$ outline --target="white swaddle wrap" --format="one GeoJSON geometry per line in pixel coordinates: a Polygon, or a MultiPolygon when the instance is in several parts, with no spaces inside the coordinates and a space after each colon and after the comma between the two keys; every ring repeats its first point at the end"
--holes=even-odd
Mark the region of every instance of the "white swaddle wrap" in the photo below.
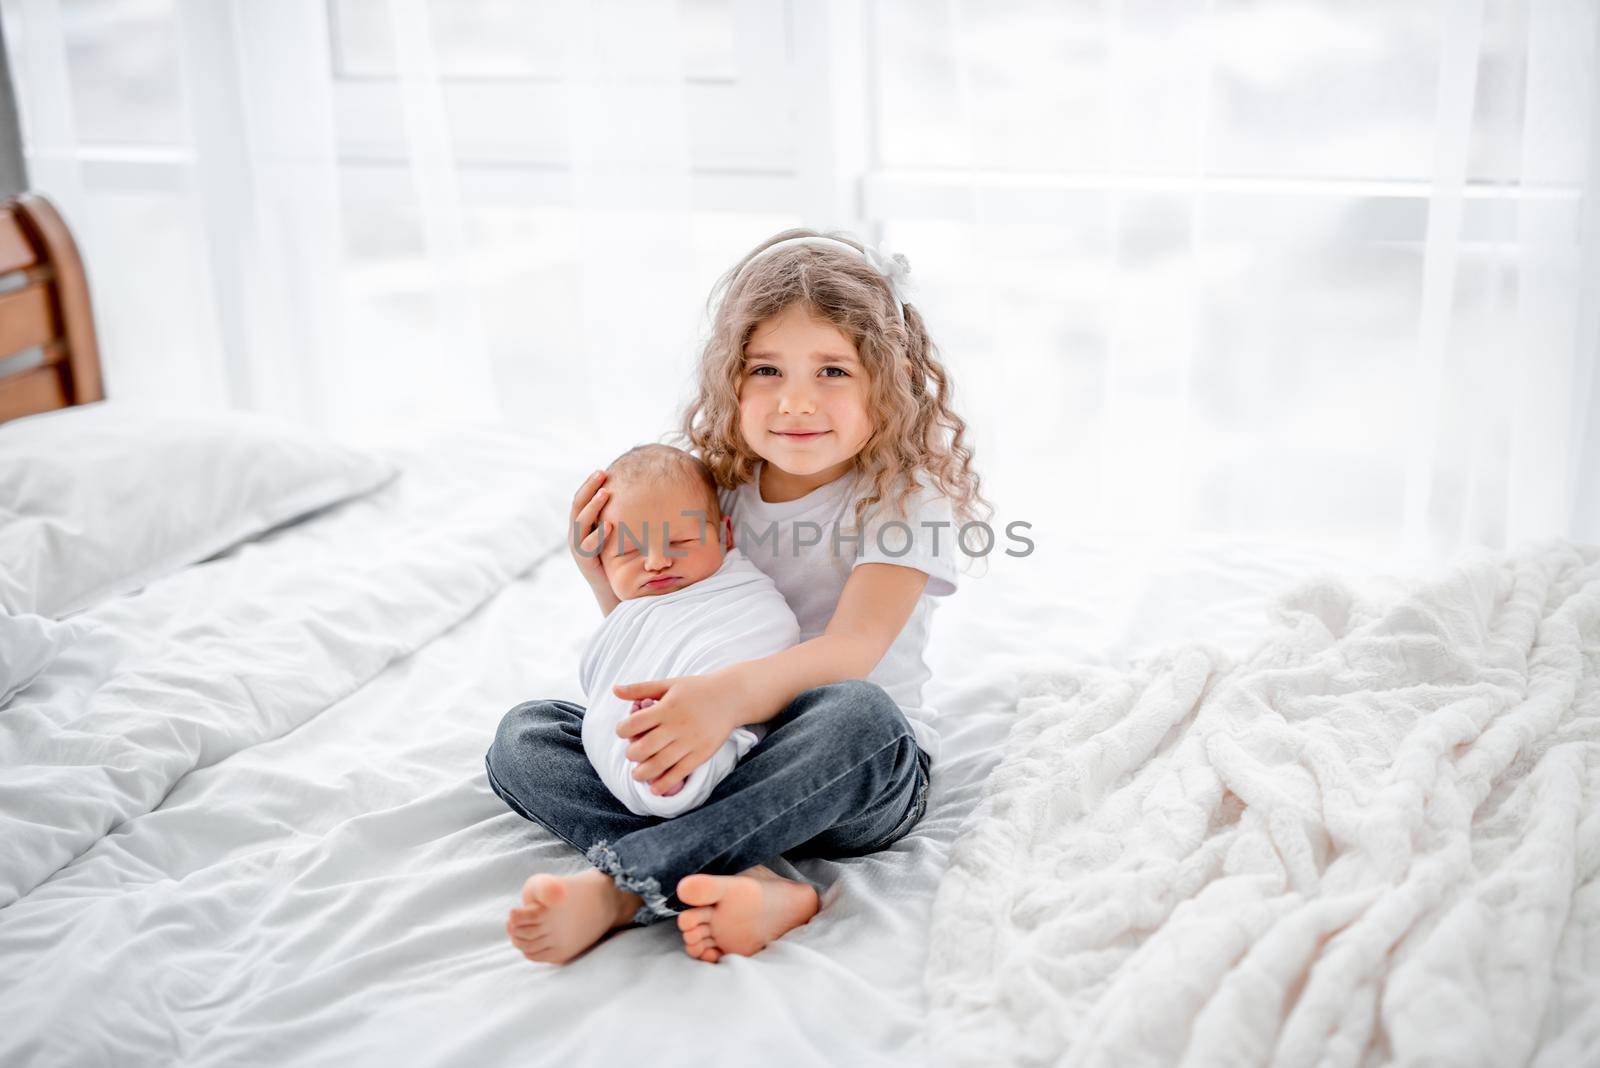
{"type": "Polygon", "coordinates": [[[613,685],[705,673],[784,650],[799,642],[799,624],[781,592],[767,575],[735,547],[712,576],[669,593],[624,600],[613,609],[588,643],[580,663],[580,680],[588,701],[582,725],[582,741],[587,755],[602,781],[633,814],[672,817],[699,806],[767,731],[761,723],[737,727],[708,761],[693,770],[675,795],[658,797],[647,783],[632,778],[638,764],[625,755],[633,740],[617,736],[616,727],[629,714],[632,702],[614,696],[613,685]]]}

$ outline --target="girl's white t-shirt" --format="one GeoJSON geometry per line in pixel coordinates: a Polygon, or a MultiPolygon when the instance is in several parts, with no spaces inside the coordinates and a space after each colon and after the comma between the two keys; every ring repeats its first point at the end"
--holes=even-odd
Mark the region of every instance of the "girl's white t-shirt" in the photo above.
{"type": "Polygon", "coordinates": [[[849,573],[859,564],[877,562],[917,568],[930,576],[904,628],[866,679],[882,687],[906,715],[918,744],[934,763],[939,759],[937,710],[924,704],[921,691],[931,674],[924,657],[935,600],[956,590],[958,546],[950,501],[919,476],[916,493],[908,499],[904,517],[894,512],[893,502],[881,502],[868,511],[858,540],[853,539],[855,503],[861,495],[858,472],[852,472],[792,501],[768,502],[759,493],[761,463],[753,480],[718,494],[723,514],[733,518],[735,545],[773,580],[799,621],[801,643],[822,634],[833,615],[849,573]]]}

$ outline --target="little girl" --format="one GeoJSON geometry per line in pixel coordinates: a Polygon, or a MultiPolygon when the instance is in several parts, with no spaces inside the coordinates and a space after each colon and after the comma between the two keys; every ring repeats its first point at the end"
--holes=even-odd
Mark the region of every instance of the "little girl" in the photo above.
{"type": "MultiPolygon", "coordinates": [[[[801,642],[785,650],[705,674],[618,684],[613,691],[622,700],[656,699],[618,725],[639,778],[663,795],[673,791],[742,724],[765,723],[768,736],[697,808],[670,820],[634,815],[600,782],[581,745],[584,709],[566,701],[528,701],[508,711],[485,758],[489,783],[511,808],[581,850],[594,869],[574,876],[532,875],[505,925],[512,942],[531,960],[564,963],[616,928],[676,917],[687,954],[712,963],[725,954],[751,955],[819,911],[815,888],[782,878],[760,863],[778,856],[859,856],[889,847],[923,817],[938,739],[920,694],[929,674],[923,659],[933,601],[956,589],[957,532],[983,501],[961,419],[950,408],[951,384],[918,311],[903,299],[904,256],[886,257],[848,236],[795,228],[765,241],[719,280],[712,333],[700,356],[697,394],[683,413],[681,435],[714,474],[743,552],[773,578],[800,622],[801,642]]],[[[608,495],[598,471],[579,487],[572,504],[572,554],[605,614],[618,604],[597,555],[612,529],[598,518],[608,495]]]]}

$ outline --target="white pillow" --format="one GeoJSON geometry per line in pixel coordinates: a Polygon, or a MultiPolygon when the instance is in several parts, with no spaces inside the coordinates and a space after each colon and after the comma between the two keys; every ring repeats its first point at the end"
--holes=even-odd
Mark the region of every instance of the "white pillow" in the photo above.
{"type": "Polygon", "coordinates": [[[395,464],[264,417],[235,412],[217,416],[179,416],[142,412],[107,400],[0,423],[0,609],[61,618],[218,553],[239,542],[315,510],[374,490],[396,474],[395,464]]]}
{"type": "Polygon", "coordinates": [[[4,707],[14,695],[29,684],[54,658],[59,651],[79,638],[85,631],[85,625],[79,622],[59,622],[32,615],[15,616],[0,611],[0,708],[4,707]]]}

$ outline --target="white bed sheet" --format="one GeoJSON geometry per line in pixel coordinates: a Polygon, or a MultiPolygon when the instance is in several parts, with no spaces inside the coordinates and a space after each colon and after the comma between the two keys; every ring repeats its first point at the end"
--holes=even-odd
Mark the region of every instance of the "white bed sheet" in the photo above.
{"type": "MultiPolygon", "coordinates": [[[[270,653],[260,635],[309,635],[327,649],[364,648],[364,634],[342,633],[315,612],[287,631],[272,630],[303,598],[346,582],[356,596],[390,595],[384,584],[346,581],[370,543],[408,532],[439,551],[432,577],[418,580],[427,555],[393,555],[419,585],[402,636],[336,680],[340,657],[277,696],[306,714],[255,719],[220,745],[192,709],[144,739],[167,756],[171,769],[132,792],[109,791],[62,835],[41,834],[72,858],[18,888],[21,897],[0,910],[0,1064],[747,1064],[924,1064],[924,975],[931,902],[956,832],[976,801],[1011,721],[1019,675],[1029,667],[1072,660],[1114,664],[1200,632],[1225,649],[1242,650],[1262,628],[1270,596],[1321,566],[1370,571],[1373,557],[1270,543],[1087,536],[1037,522],[1033,557],[995,561],[936,612],[930,653],[944,746],[925,819],[907,839],[874,856],[779,866],[823,889],[823,913],[759,955],[707,964],[686,957],[672,923],[617,933],[566,966],[529,964],[505,942],[504,915],[528,873],[585,868],[577,851],[507,810],[483,780],[483,753],[504,710],[533,696],[578,699],[577,656],[598,615],[559,540],[572,482],[596,463],[577,443],[526,443],[498,432],[473,432],[410,462],[417,473],[359,506],[331,511],[89,614],[121,658],[113,669],[79,664],[64,688],[109,685],[158,656],[171,686],[210,676],[224,697],[270,653]],[[542,486],[543,520],[508,497],[528,485],[542,486]],[[316,691],[331,685],[337,699],[319,704],[316,691]]],[[[184,707],[180,694],[147,688],[147,707],[184,707]]],[[[13,729],[27,710],[28,691],[0,716],[13,729]]],[[[113,722],[82,724],[114,735],[113,722]]]]}

